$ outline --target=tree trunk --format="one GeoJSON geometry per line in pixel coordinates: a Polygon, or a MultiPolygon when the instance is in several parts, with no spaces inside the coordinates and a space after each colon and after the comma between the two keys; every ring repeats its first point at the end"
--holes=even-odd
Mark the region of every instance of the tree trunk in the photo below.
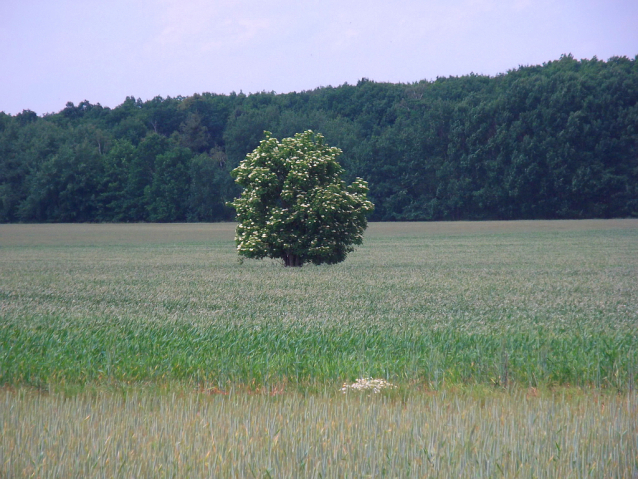
{"type": "Polygon", "coordinates": [[[303,262],[299,255],[294,254],[290,253],[286,253],[283,258],[284,259],[284,263],[286,267],[301,267],[303,264],[303,262]]]}

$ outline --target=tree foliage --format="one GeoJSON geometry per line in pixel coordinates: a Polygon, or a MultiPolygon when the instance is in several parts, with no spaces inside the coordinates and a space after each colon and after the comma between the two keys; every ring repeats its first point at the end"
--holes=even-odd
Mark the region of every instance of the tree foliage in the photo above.
{"type": "Polygon", "coordinates": [[[535,66],[523,66],[492,78],[474,74],[406,84],[378,83],[363,78],[359,83],[286,94],[267,93],[218,95],[206,93],[183,97],[156,97],[148,101],[128,97],[114,109],[84,101],[77,106],[70,102],[58,113],[39,116],[29,109],[12,116],[0,112],[0,222],[121,221],[220,221],[233,219],[233,210],[224,205],[240,193],[229,172],[260,144],[264,129],[280,139],[308,129],[324,134],[326,142],[344,151],[338,160],[345,171],[344,180],[349,183],[359,176],[369,183],[369,197],[376,207],[369,219],[377,221],[596,218],[638,216],[638,57],[580,60],[565,54],[558,60],[535,66]]]}
{"type": "Polygon", "coordinates": [[[368,187],[365,181],[358,178],[348,187],[341,178],[343,170],[336,159],[342,153],[339,148],[326,146],[323,135],[308,130],[293,137],[279,141],[268,132],[257,148],[246,157],[231,173],[238,184],[244,188],[242,195],[231,204],[237,211],[238,224],[236,235],[237,250],[242,257],[259,259],[266,257],[282,259],[286,266],[302,266],[305,262],[334,264],[343,261],[354,246],[362,243],[363,233],[367,225],[366,215],[373,210],[373,204],[367,199],[368,187]]]}

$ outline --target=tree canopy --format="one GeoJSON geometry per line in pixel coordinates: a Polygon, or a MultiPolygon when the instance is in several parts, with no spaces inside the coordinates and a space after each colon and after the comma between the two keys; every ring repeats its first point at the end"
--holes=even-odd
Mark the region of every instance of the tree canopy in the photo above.
{"type": "Polygon", "coordinates": [[[0,114],[0,222],[173,221],[231,221],[234,211],[225,205],[240,193],[229,172],[260,144],[265,129],[281,139],[309,129],[323,134],[327,143],[343,150],[338,159],[348,183],[358,176],[369,182],[369,198],[376,206],[369,219],[376,221],[593,218],[638,216],[638,58],[614,57],[607,60],[575,60],[570,54],[537,66],[523,66],[494,77],[473,74],[405,84],[379,83],[362,78],[358,83],[285,94],[266,93],[221,95],[205,93],[184,97],[157,97],[147,101],[130,97],[114,109],[84,101],[77,105],[69,102],[61,112],[39,116],[28,109],[17,115],[0,114]]]}
{"type": "Polygon", "coordinates": [[[365,181],[358,178],[348,187],[341,178],[343,169],[336,160],[341,153],[339,148],[326,146],[323,135],[308,130],[279,141],[269,132],[265,132],[266,138],[230,173],[244,189],[241,196],[231,203],[236,210],[239,223],[236,234],[237,251],[242,257],[259,259],[266,257],[282,259],[286,266],[302,266],[305,262],[334,264],[343,261],[354,246],[362,243],[363,233],[367,225],[366,215],[373,210],[373,204],[367,199],[368,187],[365,181]]]}

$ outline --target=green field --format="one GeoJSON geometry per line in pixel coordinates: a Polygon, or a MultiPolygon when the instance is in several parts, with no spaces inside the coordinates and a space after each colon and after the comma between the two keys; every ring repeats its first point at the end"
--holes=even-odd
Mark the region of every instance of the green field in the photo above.
{"type": "Polygon", "coordinates": [[[462,223],[371,223],[361,247],[340,265],[285,268],[275,261],[236,261],[232,224],[108,225],[0,225],[0,477],[200,476],[245,477],[424,477],[631,477],[638,472],[638,428],[635,383],[638,376],[638,220],[596,220],[462,223]],[[375,395],[339,392],[340,385],[364,377],[384,378],[398,388],[375,395]]]}
{"type": "Polygon", "coordinates": [[[55,384],[122,383],[181,381],[224,388],[230,384],[260,388],[321,386],[368,376],[435,389],[442,384],[515,384],[534,387],[550,385],[593,386],[625,390],[633,386],[638,368],[638,220],[592,221],[477,223],[399,223],[371,224],[363,245],[341,265],[287,269],[272,261],[248,261],[238,264],[233,245],[233,225],[2,225],[0,231],[0,383],[45,388],[55,384]]]}

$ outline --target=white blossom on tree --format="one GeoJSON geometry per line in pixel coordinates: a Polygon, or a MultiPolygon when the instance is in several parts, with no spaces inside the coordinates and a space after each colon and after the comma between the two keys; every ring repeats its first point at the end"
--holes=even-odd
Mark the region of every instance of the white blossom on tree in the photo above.
{"type": "Polygon", "coordinates": [[[334,264],[343,261],[354,246],[362,243],[363,233],[367,225],[366,215],[372,211],[375,206],[367,199],[368,183],[358,177],[349,187],[341,178],[343,170],[336,159],[341,153],[341,149],[327,146],[321,134],[308,130],[280,142],[268,132],[255,150],[249,154],[231,173],[238,184],[244,188],[242,195],[230,204],[236,209],[239,224],[236,231],[237,250],[240,256],[258,259],[266,257],[282,259],[286,266],[302,266],[305,262],[334,264]]]}

